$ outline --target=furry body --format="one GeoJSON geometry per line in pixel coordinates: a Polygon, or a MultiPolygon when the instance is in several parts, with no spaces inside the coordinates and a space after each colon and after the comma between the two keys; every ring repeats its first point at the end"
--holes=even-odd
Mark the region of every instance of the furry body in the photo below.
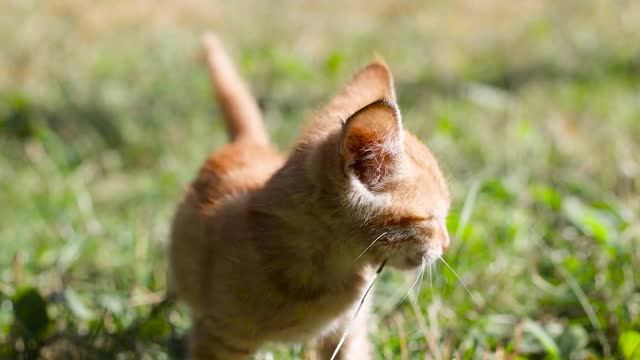
{"type": "MultiPolygon", "coordinates": [[[[194,323],[190,343],[190,356],[201,359],[245,359],[267,342],[301,342],[316,339],[321,359],[329,357],[375,266],[388,257],[395,267],[409,269],[440,256],[449,243],[444,221],[449,204],[449,196],[436,161],[427,148],[402,128],[389,69],[378,61],[359,72],[334,100],[316,115],[288,158],[282,157],[269,143],[255,102],[235,71],[217,38],[207,34],[205,41],[211,77],[222,108],[227,117],[231,143],[213,153],[206,161],[178,207],[173,224],[169,250],[172,279],[177,294],[191,309],[194,323]],[[375,238],[381,239],[362,256],[357,257],[375,238]]],[[[368,359],[369,353],[365,313],[360,316],[340,353],[343,359],[368,359]]]]}

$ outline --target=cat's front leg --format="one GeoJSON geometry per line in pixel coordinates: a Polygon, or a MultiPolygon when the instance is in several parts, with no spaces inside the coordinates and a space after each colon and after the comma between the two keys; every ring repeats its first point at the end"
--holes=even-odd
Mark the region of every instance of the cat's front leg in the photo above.
{"type": "Polygon", "coordinates": [[[256,351],[258,346],[245,341],[240,341],[238,337],[232,336],[226,331],[207,319],[197,320],[192,328],[189,341],[189,359],[196,360],[242,360],[249,359],[256,351]]]}
{"type": "MultiPolygon", "coordinates": [[[[351,327],[349,333],[335,359],[345,360],[349,359],[366,360],[371,359],[371,345],[368,338],[368,318],[369,306],[365,305],[351,327]]],[[[351,313],[340,321],[340,326],[326,335],[319,339],[317,347],[317,360],[329,360],[340,340],[346,327],[351,319],[351,313]]]]}

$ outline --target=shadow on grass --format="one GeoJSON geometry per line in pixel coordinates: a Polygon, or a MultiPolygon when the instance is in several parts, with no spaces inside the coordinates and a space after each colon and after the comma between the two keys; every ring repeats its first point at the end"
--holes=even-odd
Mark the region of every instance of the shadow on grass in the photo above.
{"type": "Polygon", "coordinates": [[[65,140],[70,140],[89,132],[97,133],[108,147],[117,147],[123,144],[123,137],[121,132],[114,122],[114,117],[111,111],[107,109],[102,105],[95,103],[82,104],[77,102],[71,101],[66,102],[63,107],[56,108],[36,103],[25,94],[18,92],[8,92],[0,95],[0,134],[12,138],[24,140],[38,136],[38,132],[41,127],[46,127],[65,140]]]}
{"type": "Polygon", "coordinates": [[[185,336],[167,319],[175,303],[169,297],[151,306],[148,315],[136,318],[128,326],[116,331],[106,331],[104,324],[109,315],[105,309],[100,319],[92,323],[89,331],[81,331],[72,325],[63,330],[51,330],[54,325],[47,311],[47,303],[68,301],[63,298],[58,300],[56,294],[46,299],[40,295],[36,289],[26,288],[17,292],[12,298],[14,317],[8,336],[4,342],[0,344],[0,359],[87,359],[140,358],[154,348],[167,354],[174,359],[186,358],[186,347],[185,336]]]}

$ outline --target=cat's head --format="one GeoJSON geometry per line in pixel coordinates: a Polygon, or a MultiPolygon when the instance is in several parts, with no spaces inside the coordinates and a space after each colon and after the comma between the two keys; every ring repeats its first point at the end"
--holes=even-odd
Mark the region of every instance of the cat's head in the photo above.
{"type": "Polygon", "coordinates": [[[435,158],[426,146],[403,128],[401,116],[396,102],[391,74],[384,63],[376,62],[361,70],[325,110],[325,121],[336,122],[336,116],[343,116],[341,128],[335,132],[334,146],[337,161],[333,164],[338,167],[334,182],[340,192],[344,213],[357,224],[361,233],[358,246],[365,250],[373,241],[377,242],[362,256],[375,262],[388,257],[388,263],[396,268],[409,269],[438,259],[450,244],[445,222],[450,203],[448,188],[435,158]]]}

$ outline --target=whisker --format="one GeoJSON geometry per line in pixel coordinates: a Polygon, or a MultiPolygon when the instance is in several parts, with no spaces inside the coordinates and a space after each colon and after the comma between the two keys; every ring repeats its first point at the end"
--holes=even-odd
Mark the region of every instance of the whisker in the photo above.
{"type": "Polygon", "coordinates": [[[423,263],[421,265],[421,269],[419,277],[420,280],[419,281],[416,293],[416,299],[419,297],[424,276],[425,269],[427,264],[426,259],[423,259],[423,263]]]}
{"type": "Polygon", "coordinates": [[[380,239],[387,234],[388,234],[388,232],[384,232],[380,235],[370,244],[361,252],[353,262],[354,263],[361,257],[380,239]]]}
{"type": "Polygon", "coordinates": [[[433,288],[433,263],[430,263],[429,266],[428,270],[429,274],[429,284],[431,291],[433,288]]]}
{"type": "Polygon", "coordinates": [[[476,299],[473,294],[457,273],[448,263],[441,255],[439,258],[446,266],[455,276],[457,279],[469,294],[474,302],[474,303],[478,303],[476,299]]]}
{"type": "Polygon", "coordinates": [[[416,277],[413,283],[409,289],[407,293],[402,299],[402,300],[398,302],[398,306],[404,302],[412,292],[419,280],[421,276],[424,272],[425,266],[425,262],[423,261],[419,269],[416,277]]]}
{"type": "Polygon", "coordinates": [[[366,298],[376,281],[379,275],[383,269],[388,259],[385,259],[371,279],[369,284],[364,293],[360,299],[359,303],[350,320],[345,328],[344,332],[337,345],[330,359],[330,360],[334,360],[342,346],[347,337],[352,326],[356,319],[363,305],[366,298]]]}

